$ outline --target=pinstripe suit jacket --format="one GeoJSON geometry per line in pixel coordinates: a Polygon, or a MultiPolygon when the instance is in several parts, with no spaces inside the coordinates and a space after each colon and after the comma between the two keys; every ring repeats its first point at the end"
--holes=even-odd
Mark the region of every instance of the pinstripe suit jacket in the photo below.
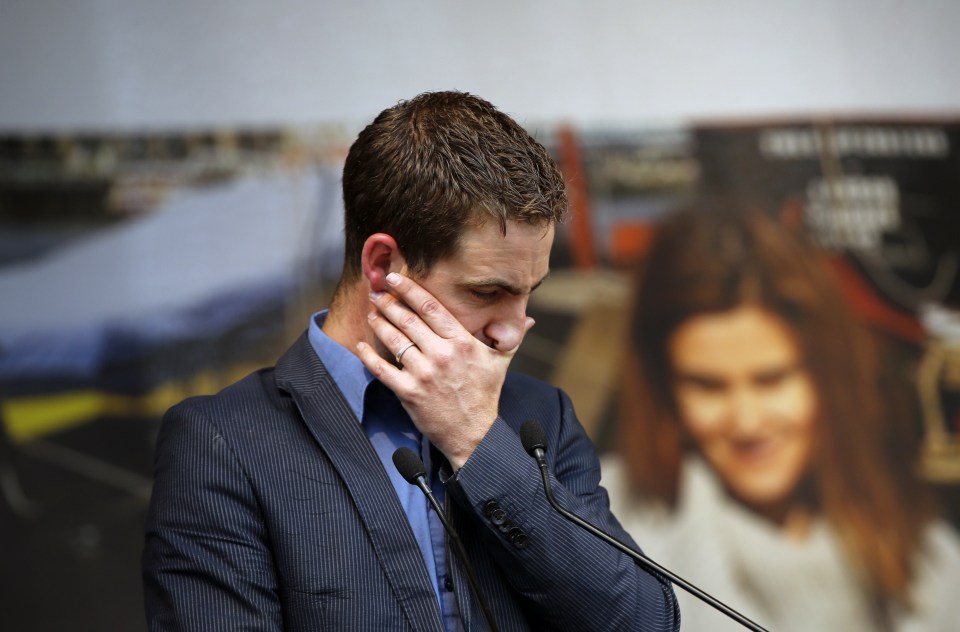
{"type": "MultiPolygon", "coordinates": [[[[444,630],[438,603],[410,526],[381,463],[339,390],[303,335],[272,369],[258,371],[214,396],[187,399],[166,414],[157,443],[154,490],[147,525],[143,564],[146,611],[150,630],[444,630]]],[[[499,418],[465,466],[447,482],[447,512],[462,538],[498,623],[502,630],[673,630],[680,624],[673,588],[556,514],[546,502],[535,462],[523,451],[516,430],[524,420],[538,419],[547,431],[551,466],[560,502],[625,541],[632,542],[609,512],[607,494],[599,485],[599,464],[565,393],[531,378],[511,374],[504,385],[499,418]],[[483,512],[491,500],[527,535],[527,545],[519,549],[483,512]]],[[[485,630],[483,618],[455,556],[449,556],[455,590],[466,630],[485,630]]]]}

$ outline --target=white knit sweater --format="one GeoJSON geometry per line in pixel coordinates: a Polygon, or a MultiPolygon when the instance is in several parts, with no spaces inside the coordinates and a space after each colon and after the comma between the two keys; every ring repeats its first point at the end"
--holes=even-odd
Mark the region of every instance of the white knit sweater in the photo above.
{"type": "MultiPolygon", "coordinates": [[[[650,558],[773,632],[841,631],[850,632],[878,630],[835,534],[823,520],[815,521],[807,538],[801,541],[786,538],[778,528],[732,501],[703,462],[693,458],[684,463],[678,506],[672,513],[662,506],[649,504],[630,493],[622,464],[615,455],[602,458],[602,483],[610,495],[612,512],[650,558]]],[[[896,632],[960,632],[960,537],[947,523],[939,522],[927,529],[925,546],[927,553],[920,562],[914,592],[917,608],[913,613],[896,615],[892,630],[896,632]]],[[[738,623],[677,587],[683,632],[716,632],[744,630],[738,623]]]]}

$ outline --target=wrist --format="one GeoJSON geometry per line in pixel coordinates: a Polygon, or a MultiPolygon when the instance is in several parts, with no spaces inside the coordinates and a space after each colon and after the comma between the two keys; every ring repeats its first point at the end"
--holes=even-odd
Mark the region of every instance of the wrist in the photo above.
{"type": "MultiPolygon", "coordinates": [[[[474,427],[471,432],[467,432],[458,437],[453,441],[448,443],[448,447],[445,451],[442,447],[440,452],[443,452],[451,466],[454,472],[463,467],[483,440],[496,420],[496,415],[489,422],[480,427],[474,427]]],[[[465,425],[460,427],[465,429],[469,426],[465,425]]]]}

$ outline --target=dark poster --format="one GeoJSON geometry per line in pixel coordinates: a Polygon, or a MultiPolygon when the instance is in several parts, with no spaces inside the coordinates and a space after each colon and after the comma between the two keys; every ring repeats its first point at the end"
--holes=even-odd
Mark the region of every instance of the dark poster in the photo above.
{"type": "Polygon", "coordinates": [[[960,119],[860,119],[804,120],[796,119],[733,125],[703,124],[694,126],[695,151],[699,161],[701,193],[729,198],[779,214],[787,222],[802,223],[817,244],[834,254],[851,273],[844,281],[858,310],[899,349],[912,348],[916,354],[900,354],[902,372],[917,398],[922,426],[925,474],[935,481],[960,481],[960,255],[960,119]]]}

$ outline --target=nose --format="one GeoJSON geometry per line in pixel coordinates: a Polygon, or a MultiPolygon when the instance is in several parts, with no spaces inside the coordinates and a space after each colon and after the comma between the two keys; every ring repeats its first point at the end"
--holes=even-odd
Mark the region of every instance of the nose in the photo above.
{"type": "Polygon", "coordinates": [[[515,296],[506,301],[486,326],[484,332],[490,341],[492,346],[499,351],[509,351],[515,349],[523,339],[526,329],[526,322],[527,318],[526,311],[528,300],[528,296],[515,296]]]}
{"type": "Polygon", "coordinates": [[[742,387],[737,389],[731,394],[729,402],[729,419],[734,430],[739,434],[751,434],[761,427],[764,415],[762,397],[751,389],[742,387]]]}

